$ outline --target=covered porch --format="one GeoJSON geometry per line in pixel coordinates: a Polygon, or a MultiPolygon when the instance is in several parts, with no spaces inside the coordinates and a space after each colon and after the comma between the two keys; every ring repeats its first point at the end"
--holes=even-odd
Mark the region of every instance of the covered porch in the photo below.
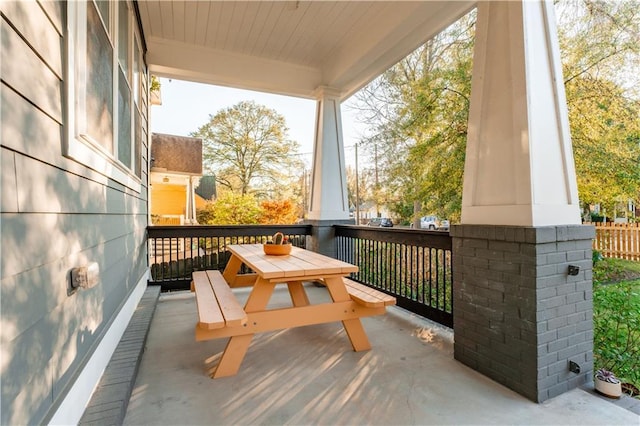
{"type": "MultiPolygon", "coordinates": [[[[453,359],[453,334],[451,330],[397,307],[388,309],[387,314],[363,319],[363,323],[372,344],[372,351],[353,352],[348,339],[339,323],[311,326],[258,335],[254,339],[238,374],[229,378],[211,379],[206,375],[208,366],[224,348],[226,338],[199,343],[194,341],[195,301],[191,292],[161,294],[157,305],[140,367],[123,424],[335,424],[578,424],[589,425],[612,424],[637,424],[638,415],[586,390],[574,389],[542,404],[532,402],[453,359]]],[[[274,307],[291,303],[285,286],[275,290],[274,307]]],[[[306,283],[311,299],[327,298],[326,290],[306,283]]],[[[86,415],[85,420],[99,421],[100,411],[86,415]]],[[[247,297],[248,290],[240,290],[239,298],[247,297]]]]}
{"type": "Polygon", "coordinates": [[[539,403],[589,382],[593,371],[591,309],[591,242],[593,228],[580,226],[579,206],[553,7],[552,2],[265,2],[169,2],[139,2],[140,19],[145,34],[149,72],[162,76],[315,99],[317,104],[312,180],[307,224],[313,227],[306,248],[336,257],[336,225],[350,224],[340,104],[367,83],[477,5],[476,35],[460,225],[451,226],[455,344],[454,358],[539,403]],[[569,370],[570,362],[580,366],[579,372],[569,370]]]}
{"type": "MultiPolygon", "coordinates": [[[[593,228],[580,225],[578,198],[552,1],[361,1],[149,1],[87,2],[3,1],[2,144],[2,424],[76,424],[111,358],[121,368],[133,366],[115,352],[128,325],[140,328],[134,315],[152,274],[149,255],[149,74],[315,99],[317,109],[307,249],[336,256],[336,225],[349,223],[340,103],[476,5],[478,9],[461,224],[451,227],[454,339],[447,331],[429,338],[432,326],[399,310],[366,323],[374,348],[368,353],[351,353],[338,325],[300,328],[259,336],[252,345],[243,374],[227,379],[209,380],[202,361],[218,352],[223,341],[194,342],[195,307],[191,295],[169,296],[158,308],[126,423],[427,423],[464,422],[462,407],[474,413],[470,422],[633,423],[638,419],[586,396],[578,388],[592,379],[593,359],[591,248],[593,228]],[[72,270],[88,279],[71,282],[72,270]]],[[[104,376],[115,384],[122,376],[104,376]]]]}

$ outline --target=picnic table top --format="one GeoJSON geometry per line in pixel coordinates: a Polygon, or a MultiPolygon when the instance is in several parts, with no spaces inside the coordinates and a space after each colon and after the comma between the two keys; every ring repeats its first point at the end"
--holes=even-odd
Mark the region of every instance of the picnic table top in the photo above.
{"type": "Polygon", "coordinates": [[[349,263],[345,262],[314,252],[293,246],[290,255],[268,255],[264,253],[262,244],[227,245],[228,250],[259,275],[266,279],[298,277],[314,277],[330,275],[347,275],[354,272],[358,272],[358,267],[349,263]]]}

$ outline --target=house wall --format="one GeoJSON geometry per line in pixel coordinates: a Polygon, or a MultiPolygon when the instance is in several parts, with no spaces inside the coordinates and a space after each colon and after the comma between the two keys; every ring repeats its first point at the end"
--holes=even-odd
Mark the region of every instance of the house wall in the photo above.
{"type": "Polygon", "coordinates": [[[151,215],[185,215],[186,199],[186,187],[183,185],[175,185],[154,183],[151,188],[151,215]]]}
{"type": "Polygon", "coordinates": [[[122,307],[145,276],[148,268],[145,230],[147,223],[147,143],[142,146],[142,190],[138,193],[64,156],[65,118],[64,90],[66,13],[64,2],[6,1],[1,4],[1,112],[1,248],[0,263],[1,285],[1,424],[41,424],[47,422],[62,402],[122,307]],[[70,269],[96,261],[100,269],[98,286],[69,294],[70,269]]]}
{"type": "Polygon", "coordinates": [[[199,210],[204,208],[212,201],[208,200],[204,199],[204,198],[197,194],[196,193],[194,198],[195,200],[195,204],[196,210],[199,210]]]}

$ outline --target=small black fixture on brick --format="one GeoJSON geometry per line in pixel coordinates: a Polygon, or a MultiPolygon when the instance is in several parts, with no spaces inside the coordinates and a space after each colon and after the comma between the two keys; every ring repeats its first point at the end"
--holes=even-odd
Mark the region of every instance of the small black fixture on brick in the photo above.
{"type": "Polygon", "coordinates": [[[568,275],[573,276],[579,275],[578,274],[580,270],[580,267],[575,265],[569,265],[568,268],[568,275]]]}
{"type": "Polygon", "coordinates": [[[569,361],[569,371],[575,373],[575,374],[579,374],[581,370],[579,364],[573,361],[569,361]]]}

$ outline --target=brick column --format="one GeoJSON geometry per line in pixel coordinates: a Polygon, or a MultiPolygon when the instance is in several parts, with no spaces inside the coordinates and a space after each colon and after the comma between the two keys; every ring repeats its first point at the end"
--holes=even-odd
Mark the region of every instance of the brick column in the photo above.
{"type": "Polygon", "coordinates": [[[457,225],[450,228],[453,240],[454,302],[454,355],[456,359],[530,399],[540,403],[591,380],[593,364],[592,283],[592,241],[596,230],[591,226],[576,225],[532,227],[481,225],[457,225]],[[581,371],[577,374],[569,371],[569,361],[577,362],[581,371]],[[578,275],[568,275],[569,265],[580,267],[578,275]]]}
{"type": "Polygon", "coordinates": [[[307,237],[307,249],[323,254],[330,257],[336,257],[336,252],[335,231],[332,225],[354,225],[354,219],[347,219],[345,220],[308,220],[304,223],[312,225],[312,234],[307,237]]]}

